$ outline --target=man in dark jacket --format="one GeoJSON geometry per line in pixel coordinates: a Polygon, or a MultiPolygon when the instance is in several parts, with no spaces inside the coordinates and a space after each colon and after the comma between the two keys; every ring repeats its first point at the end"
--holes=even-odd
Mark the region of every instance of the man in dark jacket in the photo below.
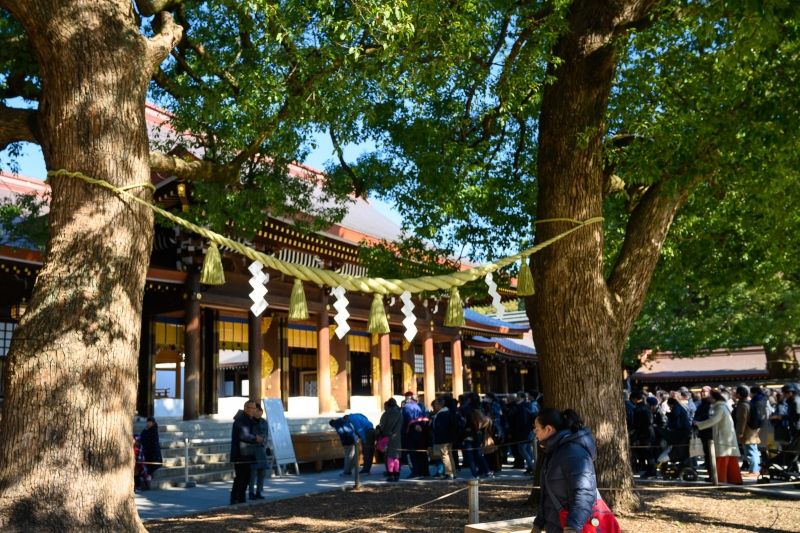
{"type": "Polygon", "coordinates": [[[158,430],[158,425],[154,417],[147,417],[146,428],[140,433],[140,442],[144,452],[145,468],[150,477],[156,470],[162,466],[163,461],[158,430]]]}
{"type": "Polygon", "coordinates": [[[263,437],[257,435],[255,429],[256,403],[252,401],[246,401],[243,410],[239,410],[235,416],[231,436],[231,448],[230,459],[234,466],[235,476],[230,500],[230,504],[244,503],[246,499],[246,494],[251,472],[251,465],[256,461],[249,444],[263,443],[263,437]]]}
{"type": "Polygon", "coordinates": [[[790,383],[783,386],[781,390],[784,394],[784,401],[787,405],[786,415],[784,417],[784,424],[788,424],[789,438],[790,443],[800,436],[800,389],[796,383],[790,383]]]}
{"type": "Polygon", "coordinates": [[[633,421],[631,431],[631,442],[633,447],[634,473],[640,473],[645,477],[652,477],[656,475],[655,464],[652,447],[654,440],[653,415],[651,410],[644,400],[644,393],[640,391],[634,391],[630,397],[634,406],[633,421]]]}
{"type": "Polygon", "coordinates": [[[432,438],[435,455],[441,455],[444,468],[444,474],[445,478],[450,480],[454,479],[455,469],[452,455],[453,451],[452,445],[455,439],[455,434],[457,430],[457,422],[455,418],[458,414],[451,410],[452,404],[448,406],[444,398],[438,398],[434,401],[437,405],[437,409],[432,421],[432,438]]]}
{"type": "MultiPolygon", "coordinates": [[[[712,390],[710,386],[704,386],[701,390],[701,400],[698,406],[693,420],[696,422],[705,421],[710,417],[710,411],[714,402],[710,394],[712,390]]],[[[706,428],[698,431],[698,436],[701,440],[703,447],[706,468],[711,468],[714,463],[711,458],[710,445],[710,441],[713,440],[713,428],[706,428]]]]}
{"type": "Polygon", "coordinates": [[[527,399],[527,393],[523,392],[518,392],[515,401],[516,407],[511,410],[512,417],[509,421],[510,431],[510,439],[517,443],[517,447],[519,454],[524,460],[526,469],[525,473],[531,475],[534,473],[534,461],[531,443],[531,434],[535,417],[532,416],[527,399]]]}

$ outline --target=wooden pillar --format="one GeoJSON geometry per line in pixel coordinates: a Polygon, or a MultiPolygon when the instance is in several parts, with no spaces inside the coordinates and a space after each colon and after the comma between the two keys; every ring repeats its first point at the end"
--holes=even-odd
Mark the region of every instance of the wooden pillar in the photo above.
{"type": "Polygon", "coordinates": [[[435,374],[434,363],[434,344],[432,331],[428,330],[424,334],[423,347],[424,369],[424,400],[426,405],[430,404],[436,394],[435,374]]]}
{"type": "Polygon", "coordinates": [[[262,318],[255,316],[252,312],[248,312],[248,370],[249,392],[249,398],[254,401],[260,403],[263,396],[262,382],[261,378],[262,374],[262,363],[263,337],[262,318]]]}
{"type": "Polygon", "coordinates": [[[280,366],[281,362],[280,358],[281,354],[281,338],[282,320],[274,317],[264,320],[269,322],[269,326],[265,326],[266,330],[263,335],[264,341],[262,356],[262,374],[264,378],[264,382],[262,391],[265,397],[276,398],[281,398],[281,373],[280,366]]]}
{"type": "Polygon", "coordinates": [[[434,372],[435,380],[434,382],[437,390],[441,390],[442,387],[446,380],[445,367],[445,354],[442,349],[442,344],[434,343],[434,372]]]}
{"type": "MultiPolygon", "coordinates": [[[[184,397],[184,420],[194,420],[199,417],[200,389],[201,328],[201,312],[199,296],[200,283],[199,278],[199,272],[195,271],[189,274],[186,284],[187,297],[185,315],[185,364],[184,371],[185,381],[183,399],[184,397]]],[[[178,362],[176,385],[176,392],[179,387],[180,379],[180,366],[178,362]]]]}
{"type": "Polygon", "coordinates": [[[503,362],[496,365],[500,373],[500,388],[502,393],[509,393],[508,362],[503,362]]]}
{"type": "Polygon", "coordinates": [[[153,328],[151,318],[143,315],[142,319],[138,366],[137,413],[139,417],[152,416],[154,413],[154,390],[155,386],[154,347],[152,335],[153,328]]]}
{"type": "MultiPolygon", "coordinates": [[[[371,380],[371,395],[379,398],[382,394],[380,376],[380,359],[381,355],[380,348],[380,336],[373,332],[370,336],[370,364],[371,372],[370,376],[371,380]]],[[[383,401],[379,403],[382,405],[383,401]]]]}
{"type": "Polygon", "coordinates": [[[219,384],[218,345],[218,331],[217,327],[218,317],[218,310],[207,308],[202,310],[202,347],[202,368],[201,372],[203,385],[201,398],[202,402],[202,409],[204,414],[214,414],[218,413],[219,384]]]}
{"type": "Polygon", "coordinates": [[[330,353],[330,338],[329,317],[327,309],[328,303],[328,293],[324,288],[321,292],[321,310],[318,316],[317,327],[317,388],[319,407],[319,413],[323,414],[332,412],[331,391],[332,391],[330,353]]]}
{"type": "Polygon", "coordinates": [[[452,381],[453,384],[452,389],[453,397],[458,398],[464,392],[464,388],[462,368],[462,342],[460,337],[457,337],[452,340],[451,347],[452,381]]]}
{"type": "Polygon", "coordinates": [[[381,403],[393,396],[392,383],[391,353],[390,334],[381,334],[379,338],[380,354],[380,391],[381,403]]]}
{"type": "Polygon", "coordinates": [[[282,401],[284,405],[284,409],[288,411],[288,401],[290,390],[290,362],[287,336],[288,320],[282,316],[279,321],[279,330],[278,334],[279,338],[280,375],[280,392],[282,401]]]}

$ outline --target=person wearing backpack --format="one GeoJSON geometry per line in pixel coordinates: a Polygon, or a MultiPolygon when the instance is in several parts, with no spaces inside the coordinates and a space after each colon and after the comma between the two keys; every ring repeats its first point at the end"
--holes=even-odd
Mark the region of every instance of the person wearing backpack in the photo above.
{"type": "Polygon", "coordinates": [[[743,476],[744,478],[753,477],[758,477],[760,473],[760,454],[758,448],[760,441],[759,434],[761,426],[761,422],[758,409],[753,409],[749,401],[749,389],[743,385],[736,388],[737,402],[735,412],[735,428],[738,442],[742,445],[748,464],[748,470],[743,476]]]}

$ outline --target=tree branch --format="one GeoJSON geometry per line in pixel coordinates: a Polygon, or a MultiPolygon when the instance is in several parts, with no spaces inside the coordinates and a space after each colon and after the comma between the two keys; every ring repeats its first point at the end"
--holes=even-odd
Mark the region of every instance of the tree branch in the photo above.
{"type": "Polygon", "coordinates": [[[668,191],[663,181],[650,186],[633,210],[627,224],[623,245],[607,283],[618,320],[617,327],[624,331],[629,331],[645,300],[645,296],[669,229],[676,213],[686,202],[691,191],[703,178],[698,178],[675,191],[668,191]]]}
{"type": "Polygon", "coordinates": [[[180,87],[173,82],[160,66],[158,67],[152,78],[156,85],[168,93],[176,99],[180,99],[180,87]]]}
{"type": "Polygon", "coordinates": [[[199,85],[204,85],[205,83],[201,77],[196,73],[194,71],[188,63],[180,50],[176,49],[171,50],[171,54],[176,61],[178,67],[190,77],[194,81],[199,85]]]}
{"type": "Polygon", "coordinates": [[[140,14],[146,17],[152,16],[161,12],[170,11],[178,5],[182,4],[182,0],[135,0],[136,7],[140,14]]]}
{"type": "MultiPolygon", "coordinates": [[[[208,60],[208,55],[203,45],[187,37],[184,37],[181,42],[181,48],[187,47],[192,50],[205,60],[208,60]]],[[[236,96],[239,96],[240,88],[238,82],[234,76],[228,71],[224,69],[214,69],[217,71],[217,75],[229,85],[236,96]]]]}
{"type": "Polygon", "coordinates": [[[354,195],[358,197],[366,198],[367,191],[364,190],[364,181],[356,175],[352,168],[347,163],[344,157],[343,150],[335,133],[333,126],[329,127],[329,135],[338,158],[341,167],[351,179],[354,195]]]}
{"type": "Polygon", "coordinates": [[[165,11],[161,11],[154,22],[154,28],[159,32],[148,40],[148,49],[147,47],[148,61],[152,73],[156,72],[161,64],[175,46],[180,40],[183,34],[183,28],[179,25],[175,23],[171,14],[165,11]]]}
{"type": "Polygon", "coordinates": [[[9,98],[20,97],[29,100],[38,100],[40,94],[40,90],[34,84],[27,80],[26,74],[22,72],[11,72],[7,77],[5,81],[6,89],[0,92],[0,98],[9,98]]]}
{"type": "Polygon", "coordinates": [[[39,144],[39,128],[37,118],[37,111],[32,109],[25,109],[13,108],[0,105],[0,151],[12,143],[24,141],[39,144]]]}
{"type": "Polygon", "coordinates": [[[234,183],[238,181],[240,165],[222,165],[206,161],[188,161],[180,157],[152,150],[149,157],[150,166],[152,171],[161,172],[191,181],[197,181],[223,183],[234,183]]]}

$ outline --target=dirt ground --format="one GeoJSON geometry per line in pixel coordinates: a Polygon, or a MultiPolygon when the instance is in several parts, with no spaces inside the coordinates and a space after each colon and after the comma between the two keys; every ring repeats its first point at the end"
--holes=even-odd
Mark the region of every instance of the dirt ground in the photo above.
{"type": "MultiPolygon", "coordinates": [[[[461,533],[467,521],[468,510],[466,483],[405,483],[367,486],[357,493],[351,490],[331,492],[275,502],[240,507],[221,513],[209,513],[147,522],[146,527],[152,532],[276,532],[285,533],[304,532],[369,533],[410,532],[461,533]]],[[[760,532],[771,533],[800,532],[800,505],[797,501],[773,500],[745,493],[705,489],[682,492],[644,492],[647,510],[638,514],[618,517],[622,530],[640,533],[703,532],[760,532]]],[[[519,482],[503,480],[497,483],[487,482],[480,487],[480,518],[485,522],[532,516],[532,509],[525,504],[530,488],[519,482]]]]}

